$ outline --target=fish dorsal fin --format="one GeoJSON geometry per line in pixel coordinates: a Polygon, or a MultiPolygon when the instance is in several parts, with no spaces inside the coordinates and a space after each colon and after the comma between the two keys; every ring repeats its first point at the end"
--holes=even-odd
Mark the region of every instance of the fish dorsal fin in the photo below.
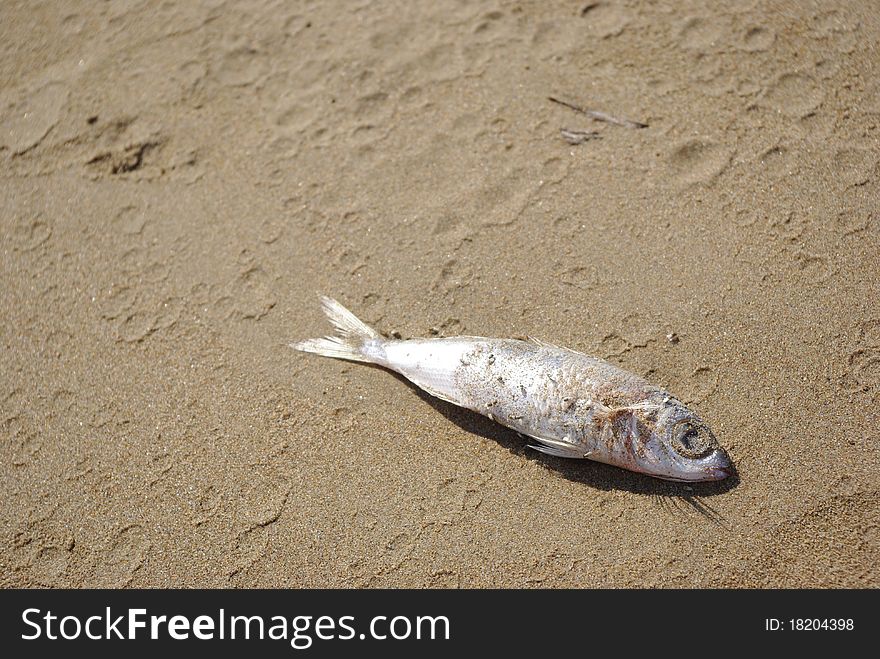
{"type": "Polygon", "coordinates": [[[565,347],[530,336],[526,336],[523,340],[529,343],[542,347],[554,350],[582,356],[589,356],[582,352],[571,348],[565,347]]]}
{"type": "Polygon", "coordinates": [[[556,345],[542,340],[529,335],[527,335],[524,340],[527,342],[535,344],[542,347],[552,348],[559,349],[560,347],[556,345]]]}

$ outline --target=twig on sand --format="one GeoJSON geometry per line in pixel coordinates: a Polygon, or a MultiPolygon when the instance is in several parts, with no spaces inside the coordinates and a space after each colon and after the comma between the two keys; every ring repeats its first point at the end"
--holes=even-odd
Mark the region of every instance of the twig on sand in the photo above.
{"type": "Polygon", "coordinates": [[[577,112],[588,116],[597,121],[602,121],[629,128],[639,129],[648,127],[648,124],[633,121],[612,116],[606,113],[593,110],[585,109],[565,101],[552,97],[547,97],[550,101],[569,108],[577,112]]]}
{"type": "Polygon", "coordinates": [[[564,128],[559,130],[563,139],[572,145],[578,145],[593,139],[601,139],[601,135],[595,131],[586,131],[572,130],[564,128]]]}

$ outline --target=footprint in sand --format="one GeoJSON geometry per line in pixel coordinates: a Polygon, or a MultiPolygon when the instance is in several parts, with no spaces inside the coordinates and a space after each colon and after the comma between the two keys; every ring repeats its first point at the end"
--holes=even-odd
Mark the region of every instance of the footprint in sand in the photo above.
{"type": "Polygon", "coordinates": [[[148,217],[147,210],[133,205],[124,205],[116,214],[113,221],[113,225],[116,230],[123,234],[131,236],[140,234],[143,230],[148,221],[148,217]]]}
{"type": "Polygon", "coordinates": [[[263,78],[268,72],[269,68],[267,60],[259,51],[249,46],[241,46],[225,52],[214,66],[214,76],[221,84],[232,87],[244,87],[253,85],[263,78]]]}
{"type": "Polygon", "coordinates": [[[759,52],[767,50],[772,46],[775,41],[776,35],[772,30],[759,26],[753,26],[746,30],[741,39],[741,47],[748,52],[759,52]]]}
{"type": "Polygon", "coordinates": [[[846,188],[863,185],[869,181],[876,171],[880,170],[880,158],[875,150],[854,146],[845,145],[835,151],[832,161],[834,181],[846,188]]]}
{"type": "Polygon", "coordinates": [[[700,17],[692,17],[687,19],[681,29],[680,36],[680,43],[683,48],[699,52],[705,52],[719,45],[724,34],[722,27],[717,21],[707,19],[700,17]]]}
{"type": "Polygon", "coordinates": [[[232,293],[231,297],[234,302],[234,314],[242,319],[259,320],[263,317],[275,306],[276,298],[273,289],[273,281],[263,268],[257,264],[242,271],[232,283],[231,288],[232,293]]]}
{"type": "Polygon", "coordinates": [[[846,388],[851,390],[872,391],[880,391],[880,317],[864,321],[859,328],[859,339],[855,349],[847,356],[847,372],[844,378],[846,388]]]}
{"type": "Polygon", "coordinates": [[[43,586],[57,586],[68,568],[69,558],[69,552],[64,548],[50,545],[39,550],[30,562],[29,566],[31,574],[36,582],[43,586]]]}
{"type": "Polygon", "coordinates": [[[824,93],[816,82],[813,77],[806,74],[789,72],[783,74],[766,88],[762,101],[764,105],[777,112],[791,117],[802,118],[815,113],[824,99],[824,93]]]}
{"type": "Polygon", "coordinates": [[[621,34],[630,22],[628,15],[625,10],[615,4],[607,2],[592,2],[581,8],[581,16],[589,34],[604,39],[615,37],[621,34]]]}
{"type": "Polygon", "coordinates": [[[232,577],[247,570],[252,566],[267,552],[269,545],[269,532],[267,528],[258,526],[247,530],[240,534],[233,545],[229,550],[225,558],[227,576],[232,577]]]}
{"type": "Polygon", "coordinates": [[[275,475],[254,473],[248,483],[242,486],[238,496],[236,517],[251,528],[264,527],[277,521],[282,513],[290,492],[290,486],[287,482],[275,475]]]}
{"type": "Polygon", "coordinates": [[[693,404],[702,402],[714,393],[717,388],[719,383],[718,376],[710,366],[701,366],[694,369],[690,376],[684,379],[681,385],[674,389],[686,404],[693,404]]]}
{"type": "Polygon", "coordinates": [[[763,176],[770,179],[780,179],[791,175],[794,165],[793,159],[789,150],[785,145],[779,144],[766,150],[758,158],[758,164],[763,176]]]}
{"type": "Polygon", "coordinates": [[[149,542],[142,528],[137,525],[132,525],[123,529],[116,534],[109,549],[104,553],[95,569],[94,580],[94,587],[124,587],[130,582],[135,572],[143,565],[150,547],[149,542]]]}
{"type": "Polygon", "coordinates": [[[57,82],[49,82],[37,89],[22,89],[19,99],[13,102],[5,108],[0,109],[0,145],[10,149],[14,155],[21,155],[38,145],[57,124],[67,103],[69,93],[67,87],[57,82]]]}
{"type": "Polygon", "coordinates": [[[704,141],[695,139],[680,145],[673,151],[668,160],[669,169],[672,176],[677,182],[684,185],[699,184],[708,184],[721,174],[729,166],[732,156],[732,151],[727,147],[708,141],[704,141]]]}
{"type": "Polygon", "coordinates": [[[51,238],[52,230],[48,223],[38,217],[21,217],[16,220],[13,227],[13,243],[15,249],[27,252],[36,249],[51,238]]]}

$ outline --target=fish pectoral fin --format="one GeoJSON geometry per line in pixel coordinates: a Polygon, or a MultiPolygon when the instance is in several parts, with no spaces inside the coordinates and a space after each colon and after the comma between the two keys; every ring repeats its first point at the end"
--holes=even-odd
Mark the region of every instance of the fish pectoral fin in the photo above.
{"type": "Polygon", "coordinates": [[[554,439],[530,436],[540,443],[528,447],[550,455],[560,457],[578,459],[588,458],[591,452],[571,443],[554,439]]]}
{"type": "Polygon", "coordinates": [[[528,447],[540,452],[557,457],[573,459],[581,459],[589,457],[589,453],[585,453],[577,450],[572,446],[568,448],[559,448],[554,446],[550,446],[534,444],[530,444],[528,447]]]}

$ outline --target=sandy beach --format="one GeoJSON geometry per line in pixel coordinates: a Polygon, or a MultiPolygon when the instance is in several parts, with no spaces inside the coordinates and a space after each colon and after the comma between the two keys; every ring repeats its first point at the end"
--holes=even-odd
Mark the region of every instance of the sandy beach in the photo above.
{"type": "Polygon", "coordinates": [[[543,2],[151,2],[4,2],[0,8],[0,587],[879,587],[880,581],[880,20],[875,2],[543,2]],[[705,417],[737,466],[737,478],[695,485],[666,482],[591,461],[569,461],[532,452],[523,438],[485,418],[430,397],[385,370],[297,353],[287,344],[327,332],[317,294],[331,295],[383,332],[415,336],[532,336],[609,360],[670,390],[705,417]],[[638,129],[592,119],[547,97],[647,125],[638,129]]]}

